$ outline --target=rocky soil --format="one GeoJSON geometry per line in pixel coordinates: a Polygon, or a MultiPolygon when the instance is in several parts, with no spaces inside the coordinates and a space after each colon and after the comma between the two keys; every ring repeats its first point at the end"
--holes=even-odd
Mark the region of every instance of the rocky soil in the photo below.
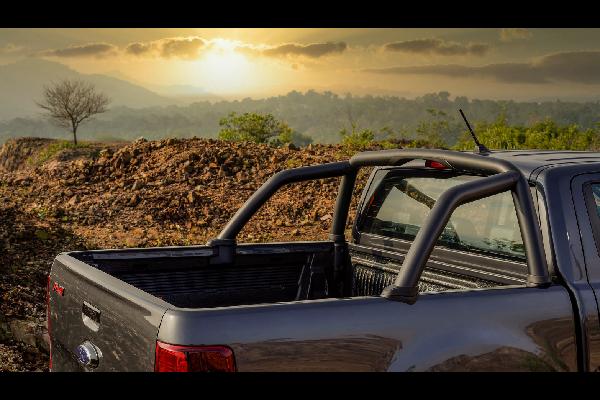
{"type": "MultiPolygon", "coordinates": [[[[204,139],[169,139],[158,141],[139,139],[133,143],[87,144],[80,148],[65,148],[55,153],[47,152],[57,144],[48,139],[20,139],[7,142],[0,150],[0,371],[46,371],[48,362],[45,323],[46,280],[53,258],[61,251],[84,249],[203,244],[216,235],[243,202],[274,173],[287,168],[324,163],[349,158],[340,146],[320,145],[299,149],[292,147],[276,148],[265,145],[235,143],[204,139]]],[[[277,193],[249,223],[237,239],[242,242],[318,240],[328,237],[339,177],[323,180],[294,184],[277,193]]],[[[362,190],[368,171],[362,171],[355,192],[362,190]]]]}

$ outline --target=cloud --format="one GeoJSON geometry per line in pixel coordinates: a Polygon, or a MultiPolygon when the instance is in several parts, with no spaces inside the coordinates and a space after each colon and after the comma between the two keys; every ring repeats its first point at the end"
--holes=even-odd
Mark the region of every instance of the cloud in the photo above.
{"type": "Polygon", "coordinates": [[[105,43],[89,43],[91,44],[78,45],[60,49],[48,50],[41,53],[41,55],[55,57],[63,57],[67,58],[74,57],[103,57],[116,54],[117,50],[117,47],[111,44],[105,43]]]}
{"type": "Polygon", "coordinates": [[[407,75],[436,75],[454,78],[492,78],[498,81],[512,83],[544,83],[548,81],[545,78],[537,74],[528,64],[514,63],[505,63],[501,64],[492,64],[476,67],[453,64],[446,64],[417,66],[397,67],[363,70],[366,72],[384,74],[407,75]]]}
{"type": "Polygon", "coordinates": [[[388,43],[384,45],[384,50],[396,52],[423,54],[433,54],[446,56],[463,55],[469,55],[484,56],[488,51],[490,46],[482,43],[470,43],[466,44],[455,42],[450,42],[435,38],[428,39],[420,39],[388,43]]]}
{"type": "Polygon", "coordinates": [[[533,64],[539,71],[543,71],[548,77],[553,79],[581,83],[589,83],[591,84],[600,83],[600,51],[576,51],[574,52],[565,52],[548,55],[533,64]]]}
{"type": "Polygon", "coordinates": [[[165,38],[157,40],[132,42],[122,48],[106,43],[93,43],[60,49],[53,49],[40,52],[41,56],[62,57],[90,57],[123,56],[153,58],[197,60],[205,50],[223,50],[223,41],[227,42],[230,49],[255,56],[278,58],[288,58],[293,60],[302,57],[313,59],[344,52],[348,47],[345,42],[330,42],[306,44],[290,43],[273,46],[228,41],[221,39],[206,39],[196,36],[180,37],[165,38]]]}
{"type": "Polygon", "coordinates": [[[194,59],[198,57],[200,49],[206,45],[206,41],[199,37],[190,37],[186,38],[176,38],[163,40],[161,44],[161,55],[166,58],[177,57],[175,58],[194,59]]]}
{"type": "Polygon", "coordinates": [[[19,52],[24,49],[22,46],[15,45],[11,43],[9,43],[5,45],[0,47],[0,54],[7,54],[19,52]]]}
{"type": "Polygon", "coordinates": [[[270,57],[284,58],[291,57],[304,57],[316,59],[328,55],[341,53],[347,50],[348,45],[344,42],[326,42],[324,43],[315,43],[304,45],[305,44],[289,43],[276,46],[265,47],[267,46],[260,47],[244,46],[238,48],[255,55],[270,57]]]}
{"type": "Polygon", "coordinates": [[[600,51],[579,51],[577,52],[566,52],[551,54],[527,63],[506,63],[490,64],[482,66],[469,66],[453,64],[446,64],[367,69],[362,71],[371,73],[403,75],[435,75],[453,78],[477,78],[490,79],[506,83],[523,83],[540,84],[558,81],[586,84],[600,84],[600,51]]]}
{"type": "Polygon", "coordinates": [[[156,47],[154,43],[133,42],[127,45],[125,49],[125,53],[137,56],[141,56],[150,54],[152,52],[156,51],[156,47]]]}
{"type": "Polygon", "coordinates": [[[523,28],[503,28],[500,32],[500,40],[504,42],[508,42],[516,40],[523,40],[528,39],[532,36],[532,32],[527,29],[523,28]]]}
{"type": "Polygon", "coordinates": [[[139,56],[173,58],[187,59],[189,60],[198,58],[201,49],[207,45],[207,41],[200,37],[178,37],[174,38],[168,38],[150,42],[134,42],[126,46],[125,53],[130,55],[139,56]]]}

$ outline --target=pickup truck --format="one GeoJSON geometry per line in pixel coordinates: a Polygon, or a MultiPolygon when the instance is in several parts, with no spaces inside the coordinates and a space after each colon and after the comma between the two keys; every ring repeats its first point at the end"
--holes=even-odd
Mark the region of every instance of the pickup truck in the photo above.
{"type": "Polygon", "coordinates": [[[559,151],[497,151],[477,153],[430,149],[396,149],[361,152],[346,161],[285,170],[272,176],[242,206],[213,241],[197,246],[61,252],[55,259],[48,278],[48,324],[51,346],[50,371],[545,371],[597,371],[600,367],[600,329],[598,301],[600,286],[600,153],[559,151]],[[339,188],[328,241],[314,241],[238,244],[235,238],[247,222],[278,189],[292,182],[339,177],[339,188]],[[371,168],[371,174],[358,202],[358,212],[349,231],[348,216],[357,174],[361,168],[371,168]]]}

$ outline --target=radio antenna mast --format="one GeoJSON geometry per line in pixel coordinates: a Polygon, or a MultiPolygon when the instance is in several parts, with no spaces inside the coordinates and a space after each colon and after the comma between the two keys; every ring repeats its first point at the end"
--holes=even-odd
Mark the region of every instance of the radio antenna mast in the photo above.
{"type": "Polygon", "coordinates": [[[480,154],[489,154],[490,150],[484,145],[480,143],[473,130],[470,124],[462,110],[463,109],[459,109],[459,111],[472,137],[476,145],[476,150],[474,151],[480,154]]]}

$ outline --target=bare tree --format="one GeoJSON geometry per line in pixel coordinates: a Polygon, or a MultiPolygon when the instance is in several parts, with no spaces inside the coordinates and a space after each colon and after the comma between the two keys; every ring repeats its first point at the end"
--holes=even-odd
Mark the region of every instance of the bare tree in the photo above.
{"type": "Polygon", "coordinates": [[[73,142],[77,145],[77,129],[82,122],[97,114],[106,112],[110,100],[105,94],[98,92],[92,84],[77,80],[66,80],[44,87],[43,98],[42,102],[35,102],[38,106],[45,110],[48,117],[59,126],[71,129],[73,136],[73,142]]]}

